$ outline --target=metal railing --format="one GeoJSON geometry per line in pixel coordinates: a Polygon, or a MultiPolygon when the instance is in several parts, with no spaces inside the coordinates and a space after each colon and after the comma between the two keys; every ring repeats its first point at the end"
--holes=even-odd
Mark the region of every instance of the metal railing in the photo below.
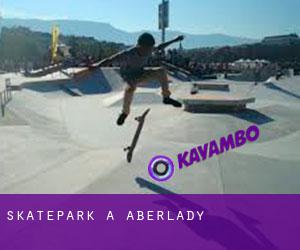
{"type": "Polygon", "coordinates": [[[12,100],[12,92],[11,81],[10,79],[6,79],[5,82],[5,88],[4,90],[0,92],[0,97],[1,113],[2,117],[6,116],[5,115],[5,108],[8,103],[12,100]]]}

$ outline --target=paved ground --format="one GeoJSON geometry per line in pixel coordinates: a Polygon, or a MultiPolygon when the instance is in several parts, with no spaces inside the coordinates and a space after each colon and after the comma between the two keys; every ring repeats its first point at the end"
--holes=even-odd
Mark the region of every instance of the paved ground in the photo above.
{"type": "MultiPolygon", "coordinates": [[[[164,154],[175,158],[178,153],[247,127],[253,123],[259,125],[261,130],[261,137],[258,143],[250,144],[232,152],[180,171],[176,171],[174,176],[169,182],[159,185],[177,193],[300,193],[300,184],[299,180],[300,170],[299,142],[300,136],[300,77],[288,78],[278,81],[271,79],[266,83],[255,87],[253,83],[247,82],[217,81],[230,84],[230,94],[257,97],[256,103],[250,105],[246,112],[231,114],[194,114],[162,105],[159,88],[141,88],[137,93],[131,116],[125,126],[120,128],[114,125],[122,104],[122,82],[112,70],[103,70],[79,82],[70,81],[61,73],[41,78],[30,79],[17,75],[0,75],[0,85],[6,77],[11,77],[13,85],[23,84],[23,90],[14,93],[13,100],[8,106],[8,115],[4,118],[0,118],[0,193],[152,193],[151,189],[141,188],[137,183],[137,177],[153,182],[148,175],[147,166],[150,159],[156,155],[164,154]],[[123,148],[129,145],[136,128],[134,117],[141,114],[147,108],[151,108],[151,112],[147,119],[143,133],[134,156],[132,164],[127,163],[123,148]]],[[[172,87],[175,96],[179,97],[190,92],[191,84],[174,80],[172,87]]]]}

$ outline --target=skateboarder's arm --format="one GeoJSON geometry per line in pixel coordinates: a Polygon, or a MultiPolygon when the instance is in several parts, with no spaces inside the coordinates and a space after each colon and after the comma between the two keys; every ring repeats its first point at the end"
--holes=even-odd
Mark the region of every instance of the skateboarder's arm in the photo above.
{"type": "Polygon", "coordinates": [[[115,54],[108,58],[104,59],[101,61],[92,65],[93,68],[104,67],[111,66],[114,62],[118,62],[123,60],[125,57],[126,51],[122,51],[120,52],[115,54]]]}
{"type": "Polygon", "coordinates": [[[119,62],[123,60],[125,60],[126,55],[126,51],[122,51],[120,52],[115,54],[108,58],[106,58],[98,62],[91,65],[87,68],[76,73],[74,75],[75,78],[79,78],[84,76],[91,72],[92,71],[97,69],[101,67],[107,67],[111,66],[114,62],[119,62]]]}
{"type": "Polygon", "coordinates": [[[155,50],[159,51],[162,50],[163,50],[169,46],[174,43],[179,42],[184,40],[184,36],[179,36],[174,39],[164,43],[162,43],[155,48],[155,50]]]}

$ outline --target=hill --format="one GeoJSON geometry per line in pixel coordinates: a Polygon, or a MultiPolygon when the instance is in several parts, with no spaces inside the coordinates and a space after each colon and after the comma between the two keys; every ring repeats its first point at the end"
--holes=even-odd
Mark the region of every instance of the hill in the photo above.
{"type": "MultiPolygon", "coordinates": [[[[105,41],[127,44],[125,45],[130,45],[134,44],[138,36],[145,31],[135,32],[127,32],[116,28],[109,24],[105,23],[88,21],[66,20],[54,20],[24,19],[3,19],[1,25],[10,28],[16,26],[20,26],[29,28],[34,31],[47,32],[49,33],[53,24],[59,25],[63,34],[67,35],[84,36],[93,37],[98,40],[105,41]]],[[[231,46],[249,43],[253,43],[257,42],[256,40],[245,38],[230,36],[222,34],[217,34],[197,35],[179,32],[180,31],[167,31],[167,38],[172,38],[180,34],[184,34],[187,37],[184,43],[184,47],[188,49],[203,47],[212,47],[231,46]]],[[[151,32],[156,38],[158,42],[160,39],[160,32],[151,32]]]]}

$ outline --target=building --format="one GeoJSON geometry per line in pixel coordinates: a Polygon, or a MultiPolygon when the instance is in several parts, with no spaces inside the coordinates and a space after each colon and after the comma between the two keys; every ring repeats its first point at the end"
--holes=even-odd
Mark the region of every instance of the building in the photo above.
{"type": "Polygon", "coordinates": [[[265,37],[262,41],[262,43],[268,45],[291,45],[296,43],[300,43],[300,39],[298,35],[296,34],[291,34],[287,35],[275,36],[265,37]]]}
{"type": "Polygon", "coordinates": [[[261,68],[265,66],[270,64],[270,62],[266,60],[261,60],[257,59],[255,60],[245,59],[241,59],[236,61],[232,64],[232,67],[236,70],[241,70],[252,69],[261,68]]]}

